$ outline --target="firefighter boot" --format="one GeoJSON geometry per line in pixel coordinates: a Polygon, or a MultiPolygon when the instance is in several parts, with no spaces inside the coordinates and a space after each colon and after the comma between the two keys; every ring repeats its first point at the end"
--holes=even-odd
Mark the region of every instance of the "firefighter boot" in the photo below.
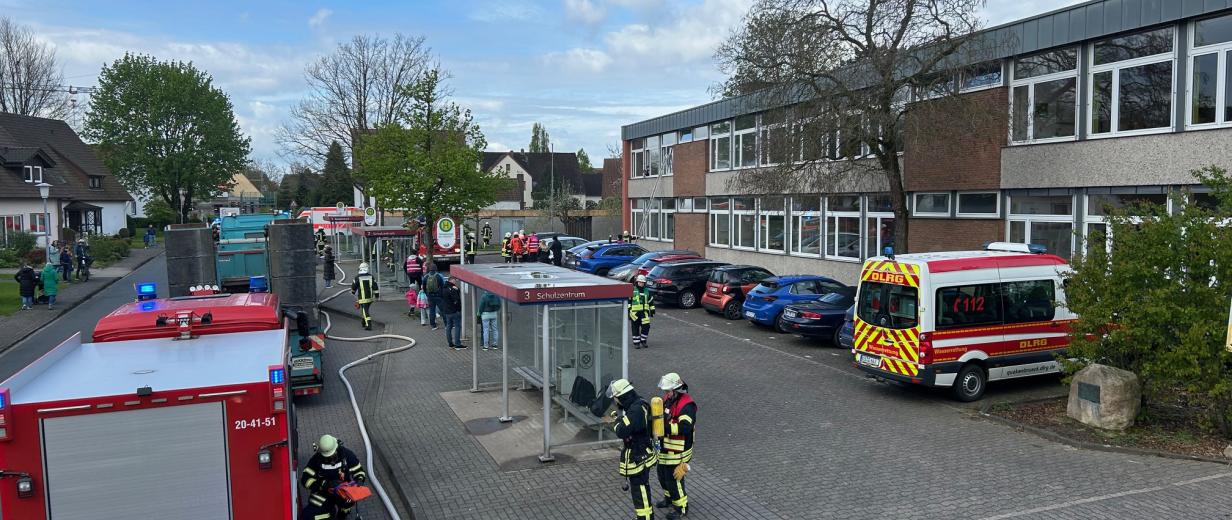
{"type": "Polygon", "coordinates": [[[669,498],[665,497],[665,498],[655,504],[655,507],[658,508],[663,509],[671,507],[671,502],[669,498]]]}
{"type": "Polygon", "coordinates": [[[680,520],[686,514],[682,509],[673,507],[673,509],[666,514],[666,520],[680,520]]]}

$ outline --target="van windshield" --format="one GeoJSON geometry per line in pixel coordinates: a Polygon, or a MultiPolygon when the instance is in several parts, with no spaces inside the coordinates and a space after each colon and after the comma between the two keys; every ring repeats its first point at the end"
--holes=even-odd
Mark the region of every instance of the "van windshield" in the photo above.
{"type": "Polygon", "coordinates": [[[918,301],[918,290],[912,287],[875,282],[861,282],[857,306],[857,315],[863,321],[878,327],[893,329],[904,329],[916,327],[918,323],[917,311],[918,301]]]}

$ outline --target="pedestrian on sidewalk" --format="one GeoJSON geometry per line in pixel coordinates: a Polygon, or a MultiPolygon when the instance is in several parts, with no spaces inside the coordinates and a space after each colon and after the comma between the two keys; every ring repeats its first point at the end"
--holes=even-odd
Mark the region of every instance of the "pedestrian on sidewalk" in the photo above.
{"type": "Polygon", "coordinates": [[[145,248],[149,248],[155,243],[156,239],[156,231],[154,225],[150,224],[147,229],[144,236],[145,248]]]}
{"type": "Polygon", "coordinates": [[[418,301],[418,290],[413,286],[408,288],[405,294],[406,301],[408,305],[408,317],[414,317],[416,313],[418,301]]]}
{"type": "Polygon", "coordinates": [[[33,269],[28,263],[24,263],[14,276],[14,280],[19,284],[19,293],[21,300],[23,310],[31,309],[34,302],[36,287],[38,283],[38,276],[33,269]]]}
{"type": "MultiPolygon", "coordinates": [[[[437,313],[441,303],[443,291],[446,284],[444,277],[437,272],[437,268],[434,262],[427,262],[427,273],[424,277],[424,289],[428,298],[428,321],[434,331],[439,328],[437,324],[437,313]]],[[[445,314],[442,310],[441,315],[445,314]]]]}
{"type": "Polygon", "coordinates": [[[43,294],[47,296],[48,302],[48,309],[52,310],[58,290],[58,281],[57,270],[54,264],[47,262],[41,274],[42,289],[43,294]]]}
{"type": "MultiPolygon", "coordinates": [[[[68,246],[63,246],[60,250],[59,259],[60,267],[63,272],[63,278],[66,282],[71,281],[73,269],[73,262],[72,255],[68,246]]],[[[48,263],[52,262],[49,258],[48,263]]]]}
{"type": "Polygon", "coordinates": [[[468,348],[461,343],[461,296],[458,287],[450,279],[445,281],[441,294],[439,308],[445,322],[445,333],[448,345],[455,350],[460,350],[468,348]]]}
{"type": "Polygon", "coordinates": [[[404,270],[406,274],[409,286],[416,290],[421,283],[423,274],[423,260],[416,254],[410,254],[406,259],[404,265],[404,270]]]}
{"type": "Polygon", "coordinates": [[[559,267],[562,266],[563,258],[563,249],[561,241],[558,236],[557,238],[553,239],[549,248],[551,260],[552,264],[559,267]]]}
{"type": "Polygon", "coordinates": [[[416,305],[415,304],[416,310],[419,316],[420,326],[427,326],[428,298],[422,287],[417,292],[416,305]]]}
{"type": "Polygon", "coordinates": [[[331,288],[335,278],[336,258],[332,249],[332,246],[325,246],[323,254],[324,261],[323,264],[323,276],[326,288],[331,288]]]}
{"type": "Polygon", "coordinates": [[[501,308],[501,300],[494,294],[486,290],[477,307],[476,317],[480,321],[483,350],[498,349],[499,333],[497,327],[497,322],[501,308]]]}

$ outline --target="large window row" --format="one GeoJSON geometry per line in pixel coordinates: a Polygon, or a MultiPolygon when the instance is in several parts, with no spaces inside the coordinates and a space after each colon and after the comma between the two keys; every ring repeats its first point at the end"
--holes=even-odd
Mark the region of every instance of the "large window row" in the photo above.
{"type": "Polygon", "coordinates": [[[770,253],[817,257],[846,261],[857,261],[879,254],[894,242],[894,220],[889,196],[882,194],[868,195],[801,196],[783,197],[714,197],[709,200],[709,246],[726,247],[770,253]]]}
{"type": "Polygon", "coordinates": [[[675,239],[675,215],[677,211],[678,203],[677,199],[671,198],[636,198],[631,200],[632,234],[640,239],[671,241],[675,239]]]}

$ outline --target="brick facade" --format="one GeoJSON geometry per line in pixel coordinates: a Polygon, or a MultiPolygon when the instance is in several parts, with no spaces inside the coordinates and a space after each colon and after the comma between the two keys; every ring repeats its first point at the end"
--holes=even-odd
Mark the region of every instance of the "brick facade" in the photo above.
{"type": "Polygon", "coordinates": [[[987,242],[1005,240],[1005,220],[955,219],[928,219],[914,218],[909,220],[908,250],[912,253],[917,253],[941,251],[978,250],[983,248],[983,244],[987,242]]]}
{"type": "Polygon", "coordinates": [[[689,250],[701,253],[705,251],[707,243],[707,214],[699,213],[676,213],[675,218],[675,248],[689,250]]]}
{"type": "Polygon", "coordinates": [[[708,140],[701,140],[674,146],[673,155],[673,183],[674,193],[677,197],[686,196],[706,196],[705,188],[706,182],[708,140]]]}
{"type": "Polygon", "coordinates": [[[605,158],[601,169],[602,183],[601,197],[605,199],[622,197],[622,189],[621,162],[619,158],[605,158]]]}
{"type": "Polygon", "coordinates": [[[904,168],[908,192],[964,190],[997,190],[1000,186],[1001,152],[1007,141],[1008,109],[1008,91],[1004,88],[995,88],[964,95],[961,102],[950,99],[914,110],[907,117],[907,142],[904,154],[904,168]]]}

